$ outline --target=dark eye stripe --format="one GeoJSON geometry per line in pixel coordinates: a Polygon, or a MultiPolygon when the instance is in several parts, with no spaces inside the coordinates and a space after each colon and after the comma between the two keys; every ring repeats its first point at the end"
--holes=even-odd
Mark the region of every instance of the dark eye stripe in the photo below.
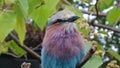
{"type": "Polygon", "coordinates": [[[80,17],[77,16],[73,16],[71,17],[66,20],[58,19],[54,22],[52,23],[54,24],[58,22],[73,22],[80,17]]]}
{"type": "Polygon", "coordinates": [[[65,21],[61,19],[57,19],[56,22],[65,22],[65,21]]]}
{"type": "Polygon", "coordinates": [[[54,24],[58,22],[67,22],[68,20],[57,19],[53,24],[54,24]]]}

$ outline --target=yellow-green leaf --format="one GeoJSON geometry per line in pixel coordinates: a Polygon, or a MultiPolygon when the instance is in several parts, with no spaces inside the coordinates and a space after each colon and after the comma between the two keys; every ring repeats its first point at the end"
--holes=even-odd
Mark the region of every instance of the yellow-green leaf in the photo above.
{"type": "Polygon", "coordinates": [[[16,4],[14,8],[16,12],[16,25],[15,29],[17,32],[19,39],[21,43],[22,45],[24,40],[25,39],[26,29],[25,23],[26,21],[23,13],[19,5],[16,4]]]}
{"type": "Polygon", "coordinates": [[[42,0],[27,0],[29,5],[29,10],[28,8],[29,11],[27,12],[31,13],[35,8],[36,10],[36,6],[37,7],[40,5],[41,1],[42,0]]]}
{"type": "Polygon", "coordinates": [[[108,8],[112,5],[113,5],[114,1],[115,0],[99,0],[98,5],[99,10],[101,11],[108,8]]]}
{"type": "Polygon", "coordinates": [[[73,12],[77,15],[80,16],[81,19],[83,16],[82,12],[77,8],[70,6],[66,6],[65,10],[69,10],[73,12]]]}
{"type": "Polygon", "coordinates": [[[5,53],[9,52],[8,51],[8,43],[4,42],[0,43],[0,54],[5,53]]]}
{"type": "Polygon", "coordinates": [[[115,22],[116,24],[116,22],[120,17],[120,9],[116,8],[112,8],[114,9],[110,10],[107,16],[107,19],[112,26],[115,22]]]}
{"type": "Polygon", "coordinates": [[[35,22],[36,24],[37,22],[37,24],[42,30],[44,28],[49,16],[49,12],[46,6],[47,5],[42,5],[42,6],[38,8],[32,12],[31,17],[35,22]]]}
{"type": "Polygon", "coordinates": [[[16,30],[19,37],[20,43],[21,41],[22,45],[25,38],[26,31],[25,20],[21,17],[17,16],[16,18],[17,22],[16,21],[16,26],[15,30],[16,30]]]}
{"type": "Polygon", "coordinates": [[[89,41],[85,43],[86,47],[86,54],[88,52],[92,45],[93,44],[89,41]]]}
{"type": "Polygon", "coordinates": [[[93,55],[91,59],[90,57],[90,60],[81,68],[99,68],[99,67],[103,62],[102,63],[102,58],[101,57],[97,55],[93,55]]]}
{"type": "Polygon", "coordinates": [[[120,61],[120,55],[116,52],[110,48],[108,49],[108,53],[114,57],[118,60],[120,61]]]}
{"type": "Polygon", "coordinates": [[[2,42],[8,34],[9,33],[13,30],[16,24],[16,18],[15,13],[9,12],[0,12],[0,42],[2,42]]]}
{"type": "Polygon", "coordinates": [[[8,42],[10,46],[9,47],[14,54],[19,55],[25,55],[26,53],[27,52],[20,47],[12,40],[13,41],[8,42]]]}
{"type": "Polygon", "coordinates": [[[28,5],[28,1],[26,0],[18,0],[20,5],[19,5],[25,14],[29,13],[28,12],[28,7],[29,9],[28,5]]]}
{"type": "Polygon", "coordinates": [[[44,0],[46,5],[49,10],[50,10],[56,7],[56,6],[59,1],[60,0],[44,0]]]}

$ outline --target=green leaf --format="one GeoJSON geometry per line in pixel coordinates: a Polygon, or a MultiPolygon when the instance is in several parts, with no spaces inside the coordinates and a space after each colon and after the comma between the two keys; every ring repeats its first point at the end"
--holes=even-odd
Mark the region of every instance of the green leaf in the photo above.
{"type": "Polygon", "coordinates": [[[5,53],[9,52],[8,51],[8,44],[6,42],[2,42],[1,44],[0,42],[0,54],[5,53]]]}
{"type": "Polygon", "coordinates": [[[92,43],[88,41],[88,42],[85,43],[86,47],[86,54],[88,52],[92,45],[92,43]]]}
{"type": "Polygon", "coordinates": [[[0,6],[2,6],[3,2],[3,0],[0,0],[0,6]]]}
{"type": "Polygon", "coordinates": [[[99,30],[98,32],[102,34],[108,35],[108,32],[102,31],[99,30]]]}
{"type": "Polygon", "coordinates": [[[42,0],[27,0],[29,5],[29,11],[27,12],[31,13],[35,8],[36,10],[36,7],[40,5],[41,1],[42,0]]]}
{"type": "Polygon", "coordinates": [[[47,21],[50,15],[48,10],[46,6],[47,5],[42,5],[42,6],[38,8],[32,12],[31,17],[35,22],[35,24],[36,22],[38,26],[42,29],[44,28],[47,21]]]}
{"type": "Polygon", "coordinates": [[[25,14],[29,13],[28,12],[28,7],[29,9],[28,5],[28,1],[26,0],[18,0],[20,5],[19,5],[21,9],[22,9],[25,14]]]}
{"type": "Polygon", "coordinates": [[[48,10],[49,11],[48,14],[50,17],[54,12],[55,14],[56,8],[56,7],[58,3],[60,0],[44,0],[45,2],[46,7],[48,10]]]}
{"type": "Polygon", "coordinates": [[[20,47],[12,40],[13,41],[7,42],[10,44],[9,48],[11,49],[14,54],[19,55],[25,55],[26,53],[27,52],[20,47]]]}
{"type": "Polygon", "coordinates": [[[109,48],[107,52],[118,60],[120,61],[120,55],[116,52],[110,48],[109,48]]]}
{"type": "Polygon", "coordinates": [[[98,50],[102,50],[102,45],[99,43],[98,42],[97,49],[98,50]]]}
{"type": "Polygon", "coordinates": [[[104,0],[104,1],[109,8],[111,5],[113,5],[114,1],[115,0],[104,0]]]}
{"type": "Polygon", "coordinates": [[[11,5],[10,4],[14,3],[15,0],[4,0],[0,0],[2,1],[2,5],[4,1],[5,1],[6,6],[7,5],[11,5]]]}
{"type": "Polygon", "coordinates": [[[57,3],[58,5],[59,0],[44,0],[46,5],[49,10],[54,9],[52,8],[56,8],[57,3]]]}
{"type": "Polygon", "coordinates": [[[0,42],[2,42],[8,34],[9,32],[10,34],[10,30],[11,32],[14,28],[16,24],[16,20],[15,16],[16,18],[15,13],[9,12],[7,12],[3,13],[5,12],[0,12],[0,42]]]}
{"type": "Polygon", "coordinates": [[[21,9],[19,5],[18,7],[17,3],[15,6],[16,16],[16,25],[15,30],[17,31],[19,39],[22,45],[24,40],[25,38],[26,30],[25,21],[26,23],[24,16],[24,14],[23,14],[21,9]]]}
{"type": "Polygon", "coordinates": [[[120,9],[116,8],[112,8],[114,9],[110,10],[107,16],[107,20],[109,21],[110,25],[113,25],[120,17],[120,9]]]}
{"type": "Polygon", "coordinates": [[[17,4],[15,4],[14,7],[14,9],[17,15],[24,18],[24,15],[19,5],[17,4]]]}
{"type": "Polygon", "coordinates": [[[25,20],[21,17],[17,16],[16,20],[17,18],[16,26],[15,30],[17,31],[21,44],[22,42],[22,45],[25,38],[26,31],[25,20]]]}
{"type": "Polygon", "coordinates": [[[99,0],[98,5],[99,10],[101,11],[108,8],[112,5],[113,5],[114,1],[115,0],[99,0]]]}
{"type": "Polygon", "coordinates": [[[91,3],[93,1],[91,0],[81,0],[82,3],[86,2],[91,3]]]}
{"type": "Polygon", "coordinates": [[[65,10],[69,10],[73,12],[77,15],[81,17],[79,18],[83,18],[83,15],[81,11],[77,8],[69,6],[66,6],[65,10]]]}
{"type": "Polygon", "coordinates": [[[90,57],[90,60],[81,68],[99,68],[99,67],[103,62],[102,63],[102,58],[101,57],[97,55],[93,55],[91,59],[90,57]]]}
{"type": "Polygon", "coordinates": [[[45,0],[45,4],[43,5],[42,5],[31,12],[30,16],[35,22],[35,24],[36,22],[38,26],[42,29],[44,29],[45,25],[48,20],[49,17],[54,13],[55,13],[56,9],[56,6],[59,1],[60,0],[45,0]]]}

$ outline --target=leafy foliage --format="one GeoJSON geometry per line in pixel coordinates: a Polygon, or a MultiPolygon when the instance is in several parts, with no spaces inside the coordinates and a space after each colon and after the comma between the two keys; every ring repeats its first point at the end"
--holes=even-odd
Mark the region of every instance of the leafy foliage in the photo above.
{"type": "Polygon", "coordinates": [[[55,9],[55,7],[59,1],[60,0],[45,0],[45,3],[48,9],[50,10],[55,9]]]}
{"type": "Polygon", "coordinates": [[[23,44],[23,42],[25,38],[26,28],[25,27],[25,23],[24,19],[18,16],[17,17],[16,28],[15,28],[17,33],[18,33],[19,38],[21,43],[23,44]]]}
{"type": "Polygon", "coordinates": [[[21,44],[22,42],[22,45],[25,37],[26,30],[25,23],[26,22],[25,19],[24,15],[21,9],[20,8],[20,7],[17,3],[14,8],[16,12],[16,24],[15,29],[18,34],[21,44]]]}
{"type": "Polygon", "coordinates": [[[25,50],[24,50],[20,47],[13,41],[9,41],[11,42],[8,42],[10,46],[9,47],[15,55],[25,55],[26,54],[25,50]]]}
{"type": "Polygon", "coordinates": [[[84,68],[98,68],[103,62],[102,63],[102,58],[100,56],[94,55],[93,56],[83,67],[84,68]]]}
{"type": "Polygon", "coordinates": [[[78,11],[80,10],[76,8],[71,6],[66,6],[65,10],[69,10],[73,12],[81,18],[83,18],[83,15],[81,11],[78,11]]]}
{"type": "Polygon", "coordinates": [[[47,5],[42,5],[42,6],[38,8],[31,13],[31,18],[35,19],[34,20],[38,25],[41,29],[43,29],[46,23],[49,16],[49,12],[46,6],[47,5]]]}
{"type": "Polygon", "coordinates": [[[33,11],[30,16],[31,16],[31,17],[38,25],[42,30],[44,28],[47,21],[50,16],[56,11],[55,7],[57,4],[59,0],[55,0],[51,1],[49,0],[45,0],[45,5],[42,5],[38,8],[33,11]],[[51,5],[51,3],[52,3],[52,4],[51,5]]]}
{"type": "Polygon", "coordinates": [[[113,5],[114,0],[99,0],[99,5],[98,6],[100,11],[104,11],[103,10],[108,8],[113,5]]]}
{"type": "Polygon", "coordinates": [[[116,8],[112,8],[114,9],[110,10],[107,16],[107,20],[109,21],[110,25],[114,25],[112,24],[116,23],[116,21],[118,21],[120,17],[120,9],[116,8]]]}
{"type": "Polygon", "coordinates": [[[16,24],[16,18],[15,20],[16,15],[14,13],[10,12],[0,12],[0,42],[2,42],[8,34],[10,32],[13,30],[16,24]],[[8,25],[9,25],[9,26],[8,27],[8,25]]]}
{"type": "MultiPolygon", "coordinates": [[[[68,2],[64,2],[64,0],[0,0],[0,54],[5,53],[7,53],[9,49],[11,50],[13,54],[18,55],[25,55],[26,53],[26,51],[17,45],[19,44],[15,43],[16,42],[12,40],[6,41],[5,37],[6,38],[7,38],[9,33],[15,29],[16,35],[17,33],[16,38],[17,36],[21,44],[25,44],[24,42],[26,39],[28,33],[30,33],[28,37],[32,36],[33,38],[33,35],[35,40],[40,34],[42,36],[39,38],[43,38],[44,31],[43,31],[50,16],[52,15],[60,9],[69,10],[73,12],[77,15],[81,17],[80,19],[76,21],[78,23],[76,23],[82,35],[87,39],[86,44],[86,48],[88,53],[89,48],[93,45],[91,41],[92,40],[94,40],[98,41],[99,45],[98,43],[97,51],[101,51],[101,53],[103,49],[105,51],[107,50],[102,48],[104,47],[108,49],[107,52],[108,52],[110,56],[114,57],[117,61],[120,61],[120,57],[119,54],[111,48],[113,46],[118,49],[118,52],[120,51],[119,41],[119,33],[117,33],[113,31],[113,34],[110,34],[110,31],[106,29],[105,31],[103,28],[98,28],[94,25],[92,29],[89,25],[90,24],[95,22],[93,21],[97,21],[98,23],[96,24],[102,24],[105,26],[111,26],[109,27],[116,25],[116,27],[120,28],[119,24],[120,14],[120,9],[119,5],[117,6],[116,6],[118,3],[117,0],[99,0],[97,5],[98,9],[98,12],[104,12],[104,11],[112,6],[113,8],[107,12],[106,16],[102,17],[98,16],[97,18],[91,19],[91,21],[89,17],[89,16],[93,14],[95,15],[93,11],[95,11],[95,7],[94,9],[90,9],[96,6],[94,5],[96,4],[91,4],[92,0],[78,0],[78,2],[76,3],[72,1],[74,0],[68,0],[68,2]],[[77,8],[81,8],[82,6],[82,10],[87,8],[87,11],[91,10],[89,11],[91,12],[85,12],[85,14],[88,14],[88,19],[89,21],[87,21],[83,16],[85,15],[77,8]],[[29,24],[32,27],[33,27],[37,28],[35,32],[35,30],[36,29],[28,27],[29,24]],[[36,26],[32,25],[34,24],[38,26],[36,26]],[[93,38],[91,39],[91,36],[95,38],[93,38]],[[115,1],[117,4],[114,4],[115,1]],[[30,18],[30,22],[28,21],[30,18]],[[71,5],[69,3],[70,1],[71,5]],[[108,22],[108,24],[105,23],[108,22]],[[102,37],[101,35],[102,33],[102,37]],[[36,36],[34,36],[35,34],[36,36]],[[104,38],[103,36],[104,34],[104,38]],[[112,46],[111,45],[112,43],[112,46]]],[[[93,55],[93,57],[82,67],[85,68],[98,68],[103,62],[101,58],[105,58],[99,55],[93,55]]],[[[33,42],[35,41],[33,40],[32,40],[33,42]]]]}
{"type": "Polygon", "coordinates": [[[28,0],[28,7],[29,5],[28,12],[29,14],[37,7],[41,4],[41,0],[34,0],[34,3],[33,0],[28,0]]]}
{"type": "Polygon", "coordinates": [[[3,53],[7,53],[8,51],[8,47],[9,47],[8,43],[4,42],[0,43],[0,55],[3,53]]]}
{"type": "Polygon", "coordinates": [[[26,0],[15,0],[18,1],[18,4],[23,12],[26,14],[28,13],[28,7],[29,9],[28,5],[28,1],[26,0]]]}
{"type": "Polygon", "coordinates": [[[108,49],[108,53],[109,53],[118,60],[120,61],[120,55],[110,48],[108,49]]]}

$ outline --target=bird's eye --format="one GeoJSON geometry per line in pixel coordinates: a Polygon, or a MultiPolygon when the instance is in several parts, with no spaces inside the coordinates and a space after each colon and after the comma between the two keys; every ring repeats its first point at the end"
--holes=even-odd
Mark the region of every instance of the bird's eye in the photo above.
{"type": "Polygon", "coordinates": [[[57,19],[56,22],[63,22],[63,20],[61,19],[57,19]]]}
{"type": "Polygon", "coordinates": [[[63,22],[63,20],[62,19],[58,19],[51,24],[54,24],[59,22],[63,22]]]}

